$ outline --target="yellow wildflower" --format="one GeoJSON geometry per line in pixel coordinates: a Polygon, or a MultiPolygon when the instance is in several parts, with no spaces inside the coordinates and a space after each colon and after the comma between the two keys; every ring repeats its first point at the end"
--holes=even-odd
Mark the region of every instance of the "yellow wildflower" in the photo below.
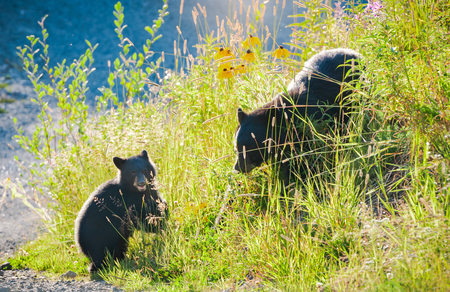
{"type": "Polygon", "coordinates": [[[273,52],[273,57],[278,58],[288,58],[290,54],[290,52],[286,49],[282,47],[284,46],[279,46],[279,48],[275,50],[274,54],[273,52]]]}
{"type": "Polygon", "coordinates": [[[239,65],[233,70],[237,73],[246,73],[247,71],[247,66],[244,64],[240,64],[242,65],[239,65]]]}
{"type": "Polygon", "coordinates": [[[249,35],[249,36],[243,43],[243,47],[246,48],[255,47],[256,45],[261,46],[261,43],[259,38],[255,36],[249,35]]]}
{"type": "Polygon", "coordinates": [[[255,56],[253,52],[249,49],[241,58],[249,63],[254,61],[255,60],[255,56]]]}
{"type": "Polygon", "coordinates": [[[229,62],[225,62],[227,63],[221,63],[218,68],[218,72],[222,72],[224,68],[225,69],[230,70],[231,68],[231,63],[229,62]]]}
{"type": "Polygon", "coordinates": [[[216,60],[221,59],[225,57],[230,57],[234,58],[236,57],[232,54],[230,49],[229,48],[225,48],[221,47],[222,48],[215,48],[217,52],[215,56],[215,58],[216,60]]]}
{"type": "Polygon", "coordinates": [[[232,67],[229,69],[224,68],[223,70],[218,73],[217,78],[222,79],[228,79],[233,77],[233,69],[232,67]]]}

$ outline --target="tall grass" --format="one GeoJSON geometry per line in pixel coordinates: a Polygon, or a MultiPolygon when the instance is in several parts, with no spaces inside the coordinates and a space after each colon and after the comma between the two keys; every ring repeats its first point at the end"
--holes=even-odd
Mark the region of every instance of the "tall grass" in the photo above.
{"type": "MultiPolygon", "coordinates": [[[[193,13],[199,34],[198,56],[194,58],[175,49],[178,70],[161,72],[157,69],[164,62],[148,63],[146,58],[165,13],[164,8],[151,31],[152,38],[142,54],[124,37],[123,8],[116,4],[117,30],[124,51],[111,68],[110,87],[102,89],[97,113],[87,117],[84,102],[75,103],[75,97],[84,98],[84,87],[70,86],[86,76],[72,75],[62,83],[44,84],[38,77],[35,63],[28,70],[39,97],[80,89],[71,101],[63,99],[61,132],[51,136],[58,129],[52,123],[51,114],[42,102],[43,131],[37,133],[33,141],[19,135],[22,144],[47,163],[35,167],[32,173],[39,173],[43,167],[49,171],[41,175],[37,195],[52,202],[53,217],[47,223],[49,233],[23,248],[12,261],[15,265],[61,273],[70,268],[86,276],[86,261],[73,248],[73,222],[85,199],[99,184],[115,175],[111,157],[135,155],[145,148],[159,169],[159,189],[168,200],[171,215],[167,231],[154,235],[136,232],[125,260],[98,274],[104,279],[127,289],[194,290],[219,290],[229,288],[262,286],[268,289],[296,291],[311,290],[448,290],[450,285],[448,268],[449,180],[449,95],[450,6],[444,1],[383,1],[382,6],[350,4],[344,7],[331,7],[329,2],[317,1],[293,4],[305,9],[294,18],[292,41],[284,44],[293,54],[289,60],[274,60],[266,46],[269,36],[261,20],[266,5],[257,3],[240,11],[239,2],[235,3],[236,11],[213,31],[200,21],[202,12],[193,13]],[[364,55],[361,68],[365,71],[350,97],[355,107],[346,132],[334,131],[313,134],[314,141],[328,145],[308,154],[308,160],[320,161],[314,172],[302,173],[293,192],[281,199],[281,186],[276,174],[276,165],[264,166],[248,175],[232,173],[234,154],[233,138],[237,123],[236,108],[253,109],[263,104],[285,88],[306,59],[324,48],[350,47],[364,55]],[[229,47],[235,55],[243,55],[242,44],[249,33],[262,39],[262,46],[255,49],[256,61],[248,65],[248,72],[226,80],[217,78],[218,61],[214,57],[216,47],[229,47]],[[49,254],[47,258],[37,257],[41,253],[49,254]],[[55,138],[59,143],[56,147],[51,144],[55,138]]],[[[34,53],[33,45],[20,51],[26,67],[34,53]]],[[[80,59],[80,75],[91,55],[90,51],[80,59]]],[[[79,72],[70,65],[67,72],[79,72]]]]}

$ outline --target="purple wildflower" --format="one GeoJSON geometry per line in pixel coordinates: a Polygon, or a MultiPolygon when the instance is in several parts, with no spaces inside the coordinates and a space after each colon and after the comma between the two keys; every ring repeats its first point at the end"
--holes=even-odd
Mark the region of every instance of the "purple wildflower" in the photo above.
{"type": "Polygon", "coordinates": [[[382,10],[383,6],[381,2],[375,1],[373,2],[368,4],[365,9],[364,12],[364,14],[372,14],[372,15],[377,17],[380,16],[380,11],[382,10]]]}
{"type": "Polygon", "coordinates": [[[335,7],[334,11],[335,17],[336,18],[342,18],[344,15],[344,10],[342,6],[340,5],[342,4],[341,1],[336,2],[338,3],[334,3],[335,7]]]}

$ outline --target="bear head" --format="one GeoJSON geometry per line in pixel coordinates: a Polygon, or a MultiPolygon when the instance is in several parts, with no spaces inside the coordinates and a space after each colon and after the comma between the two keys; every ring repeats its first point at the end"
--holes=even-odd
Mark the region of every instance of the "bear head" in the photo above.
{"type": "Polygon", "coordinates": [[[144,192],[149,186],[151,190],[155,188],[154,184],[154,180],[156,176],[156,169],[153,163],[149,159],[147,151],[143,150],[139,155],[124,159],[118,157],[114,157],[113,160],[114,163],[119,170],[119,177],[121,184],[130,188],[135,188],[138,192],[144,192]]]}
{"type": "Polygon", "coordinates": [[[234,170],[245,173],[249,172],[256,167],[257,167],[268,160],[274,147],[272,141],[271,133],[270,116],[265,109],[257,110],[247,114],[240,107],[237,113],[239,125],[236,131],[235,137],[236,142],[235,149],[238,155],[238,158],[234,167],[234,170]]]}

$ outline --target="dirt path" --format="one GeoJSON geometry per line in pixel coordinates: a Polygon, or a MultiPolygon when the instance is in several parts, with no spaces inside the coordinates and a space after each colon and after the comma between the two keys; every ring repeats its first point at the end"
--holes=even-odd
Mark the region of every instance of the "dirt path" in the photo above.
{"type": "Polygon", "coordinates": [[[31,211],[21,200],[17,199],[13,200],[10,190],[5,190],[7,178],[15,182],[20,182],[25,185],[25,179],[17,164],[14,160],[15,156],[19,157],[20,161],[28,165],[32,158],[12,137],[17,134],[13,120],[13,116],[17,118],[17,126],[22,127],[27,134],[31,134],[37,122],[37,115],[38,109],[37,105],[31,102],[30,97],[34,95],[32,88],[28,86],[26,80],[17,72],[13,68],[8,69],[4,64],[0,71],[4,72],[11,78],[6,81],[3,76],[0,80],[9,84],[8,88],[0,90],[0,98],[14,98],[16,101],[12,103],[1,103],[0,106],[8,112],[0,114],[0,260],[6,257],[10,254],[19,246],[28,240],[33,239],[36,235],[37,226],[39,223],[39,217],[31,211]]]}
{"type": "MultiPolygon", "coordinates": [[[[27,193],[31,191],[26,185],[26,174],[13,159],[16,155],[24,166],[28,166],[33,159],[12,137],[17,134],[13,120],[13,117],[17,118],[17,126],[22,128],[27,135],[31,135],[38,121],[37,116],[39,109],[37,105],[30,100],[35,95],[28,83],[17,71],[10,70],[4,65],[0,67],[0,72],[8,72],[4,75],[10,76],[10,79],[6,80],[9,85],[7,90],[0,90],[0,98],[14,98],[17,102],[9,103],[0,103],[0,107],[8,112],[0,114],[0,265],[26,242],[35,238],[40,231],[40,217],[36,214],[19,199],[13,199],[10,190],[5,191],[5,184],[7,179],[17,182],[21,182],[27,193]]],[[[0,268],[0,292],[23,291],[63,291],[67,292],[84,291],[124,291],[103,281],[76,280],[62,277],[53,279],[45,277],[42,273],[27,269],[21,270],[8,270],[2,271],[0,268]]],[[[0,82],[6,81],[0,77],[0,82]]]]}

